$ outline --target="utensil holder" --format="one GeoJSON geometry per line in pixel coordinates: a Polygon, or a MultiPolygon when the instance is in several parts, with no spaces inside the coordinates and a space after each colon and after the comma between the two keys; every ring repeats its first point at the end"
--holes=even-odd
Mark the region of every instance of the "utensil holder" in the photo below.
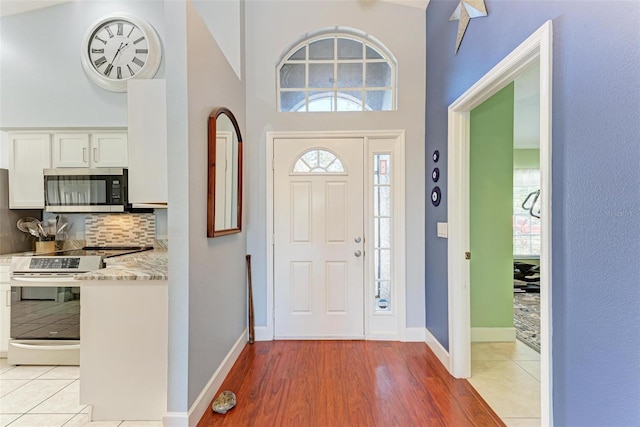
{"type": "Polygon", "coordinates": [[[54,237],[41,237],[36,240],[35,245],[35,250],[36,254],[41,254],[55,252],[56,250],[56,243],[54,237]]]}

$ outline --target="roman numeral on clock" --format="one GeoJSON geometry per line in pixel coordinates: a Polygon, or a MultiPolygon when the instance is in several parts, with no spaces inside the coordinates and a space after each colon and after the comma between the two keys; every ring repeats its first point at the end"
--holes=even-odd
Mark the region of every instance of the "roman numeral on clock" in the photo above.
{"type": "Polygon", "coordinates": [[[101,49],[96,48],[92,48],[91,51],[92,55],[94,53],[104,53],[104,48],[99,48],[101,49]]]}
{"type": "Polygon", "coordinates": [[[130,31],[127,36],[127,38],[129,38],[134,30],[135,28],[133,25],[130,31]]]}
{"type": "Polygon", "coordinates": [[[134,63],[140,67],[142,67],[144,64],[144,62],[138,58],[136,57],[134,57],[132,61],[134,63]]]}
{"type": "Polygon", "coordinates": [[[117,23],[117,34],[118,36],[122,36],[123,34],[123,23],[117,23]]]}
{"type": "Polygon", "coordinates": [[[104,40],[97,36],[93,37],[97,40],[101,41],[104,44],[108,43],[105,41],[107,40],[104,40]]]}
{"type": "Polygon", "coordinates": [[[105,76],[109,76],[110,73],[113,67],[113,65],[112,64],[108,64],[106,68],[105,69],[104,74],[105,76]]]}
{"type": "Polygon", "coordinates": [[[143,36],[139,38],[132,43],[136,44],[140,42],[146,38],[143,36]]]}
{"type": "Polygon", "coordinates": [[[117,79],[122,79],[122,68],[119,66],[117,66],[117,79]]]}
{"type": "Polygon", "coordinates": [[[136,49],[135,52],[137,54],[148,54],[148,49],[136,49]]]}
{"type": "Polygon", "coordinates": [[[111,31],[110,27],[106,26],[108,27],[105,27],[105,29],[109,35],[110,38],[113,38],[114,36],[113,32],[111,31]]]}
{"type": "Polygon", "coordinates": [[[102,56],[94,61],[94,63],[96,67],[100,67],[102,65],[107,62],[107,61],[106,57],[102,56]]]}
{"type": "Polygon", "coordinates": [[[135,74],[133,70],[132,69],[129,64],[127,64],[127,68],[130,73],[131,77],[132,76],[135,74]]]}

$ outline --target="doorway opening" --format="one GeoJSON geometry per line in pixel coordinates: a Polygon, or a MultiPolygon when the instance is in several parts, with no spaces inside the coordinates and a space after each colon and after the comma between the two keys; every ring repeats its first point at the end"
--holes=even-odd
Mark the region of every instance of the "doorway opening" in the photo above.
{"type": "Polygon", "coordinates": [[[537,62],[540,68],[539,84],[540,98],[540,215],[543,219],[540,230],[540,315],[541,341],[540,345],[541,419],[543,424],[552,426],[551,353],[551,210],[551,111],[552,71],[552,22],[548,21],[453,103],[449,106],[448,165],[448,226],[449,232],[448,253],[449,325],[449,369],[453,376],[467,379],[471,373],[470,274],[470,267],[465,255],[470,251],[469,176],[470,162],[470,112],[513,81],[537,62]]]}

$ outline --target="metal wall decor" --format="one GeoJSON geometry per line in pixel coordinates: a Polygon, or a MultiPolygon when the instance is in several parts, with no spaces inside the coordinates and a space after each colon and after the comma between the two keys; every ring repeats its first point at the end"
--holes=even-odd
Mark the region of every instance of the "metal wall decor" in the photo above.
{"type": "Polygon", "coordinates": [[[471,19],[475,18],[488,16],[486,6],[484,0],[460,0],[460,1],[456,8],[449,19],[449,21],[453,21],[457,20],[459,21],[456,39],[455,53],[457,53],[464,35],[471,19]]]}
{"type": "Polygon", "coordinates": [[[431,193],[431,201],[433,205],[437,207],[440,203],[441,199],[441,192],[440,188],[438,186],[434,187],[431,193]]]}

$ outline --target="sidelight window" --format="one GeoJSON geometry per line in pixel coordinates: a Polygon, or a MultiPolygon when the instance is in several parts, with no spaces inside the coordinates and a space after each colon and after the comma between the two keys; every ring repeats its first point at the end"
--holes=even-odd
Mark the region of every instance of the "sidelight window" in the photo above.
{"type": "Polygon", "coordinates": [[[373,168],[374,173],[373,190],[373,205],[374,247],[373,245],[375,312],[391,311],[392,279],[392,207],[391,154],[385,153],[383,154],[376,154],[372,157],[374,161],[373,168]]]}

